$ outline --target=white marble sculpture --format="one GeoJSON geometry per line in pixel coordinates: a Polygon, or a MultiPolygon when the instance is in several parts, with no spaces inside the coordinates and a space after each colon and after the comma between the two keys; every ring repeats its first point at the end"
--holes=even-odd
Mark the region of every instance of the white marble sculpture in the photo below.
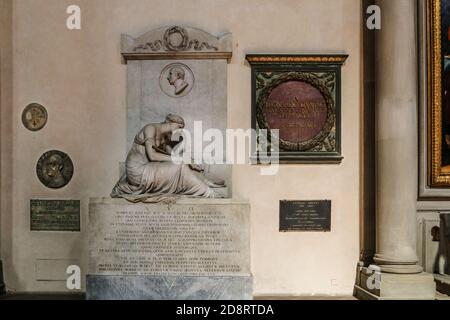
{"type": "Polygon", "coordinates": [[[185,81],[185,73],[183,69],[179,67],[174,67],[170,69],[167,79],[170,85],[171,85],[175,88],[175,92],[174,92],[176,96],[181,95],[189,85],[190,84],[185,81]]]}
{"type": "Polygon", "coordinates": [[[177,115],[169,114],[164,123],[149,124],[142,128],[136,136],[126,159],[125,172],[110,194],[112,198],[124,198],[133,202],[160,202],[172,198],[184,196],[210,198],[218,198],[222,197],[218,189],[226,187],[224,182],[205,175],[201,166],[193,164],[177,164],[173,162],[171,152],[173,147],[172,135],[175,130],[184,128],[185,124],[183,118],[177,115]]]}

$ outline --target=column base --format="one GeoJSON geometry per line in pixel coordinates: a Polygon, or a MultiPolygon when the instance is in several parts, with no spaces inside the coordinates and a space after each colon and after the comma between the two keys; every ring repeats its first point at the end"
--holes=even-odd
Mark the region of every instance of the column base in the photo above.
{"type": "Polygon", "coordinates": [[[436,300],[436,284],[433,275],[424,272],[415,274],[398,274],[379,272],[375,272],[368,268],[358,266],[356,282],[354,290],[354,296],[359,299],[364,300],[436,300]]]}
{"type": "Polygon", "coordinates": [[[415,265],[377,265],[380,269],[382,273],[401,274],[418,274],[423,273],[423,269],[421,266],[415,265]]]}
{"type": "Polygon", "coordinates": [[[418,262],[417,258],[413,257],[409,259],[401,259],[403,260],[396,259],[379,254],[374,255],[374,262],[381,270],[381,272],[399,274],[415,274],[423,272],[423,268],[417,264],[418,262]]]}

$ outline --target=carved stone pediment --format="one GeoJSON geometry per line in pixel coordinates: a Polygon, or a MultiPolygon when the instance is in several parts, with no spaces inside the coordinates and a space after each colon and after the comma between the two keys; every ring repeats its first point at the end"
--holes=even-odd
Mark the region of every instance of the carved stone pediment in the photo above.
{"type": "Polygon", "coordinates": [[[187,27],[175,26],[168,27],[162,27],[148,32],[137,38],[134,38],[128,35],[122,35],[122,54],[126,60],[175,59],[230,59],[232,55],[232,35],[228,33],[218,37],[199,29],[187,27]]]}

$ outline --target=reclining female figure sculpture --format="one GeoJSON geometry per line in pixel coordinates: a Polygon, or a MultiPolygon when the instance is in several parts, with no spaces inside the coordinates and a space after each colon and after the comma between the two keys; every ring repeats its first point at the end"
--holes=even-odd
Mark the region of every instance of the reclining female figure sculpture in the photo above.
{"type": "Polygon", "coordinates": [[[210,198],[220,198],[221,196],[214,188],[224,188],[224,181],[213,181],[202,174],[202,167],[192,164],[177,164],[173,162],[171,155],[172,148],[170,143],[174,131],[184,128],[185,124],[184,119],[177,115],[169,114],[164,123],[149,124],[142,128],[136,136],[126,159],[125,172],[110,194],[112,198],[124,198],[133,202],[159,202],[172,197],[180,197],[184,196],[210,198]]]}

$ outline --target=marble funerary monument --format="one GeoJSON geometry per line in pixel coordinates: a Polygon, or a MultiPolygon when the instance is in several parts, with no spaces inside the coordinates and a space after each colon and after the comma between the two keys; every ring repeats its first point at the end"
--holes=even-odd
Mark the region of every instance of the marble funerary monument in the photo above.
{"type": "MultiPolygon", "coordinates": [[[[122,36],[122,55],[128,68],[127,126],[128,155],[121,167],[121,177],[112,191],[111,198],[92,198],[89,207],[90,224],[89,241],[89,270],[86,283],[87,299],[252,299],[252,278],[250,268],[249,206],[247,202],[230,198],[231,182],[231,166],[220,165],[174,164],[170,153],[181,141],[173,142],[172,134],[178,129],[192,130],[194,121],[201,121],[205,129],[216,128],[224,132],[227,127],[227,61],[232,57],[231,34],[226,34],[218,38],[198,29],[175,26],[161,28],[149,32],[136,39],[126,35],[122,36]]],[[[193,158],[200,156],[192,152],[193,158]]]]}

